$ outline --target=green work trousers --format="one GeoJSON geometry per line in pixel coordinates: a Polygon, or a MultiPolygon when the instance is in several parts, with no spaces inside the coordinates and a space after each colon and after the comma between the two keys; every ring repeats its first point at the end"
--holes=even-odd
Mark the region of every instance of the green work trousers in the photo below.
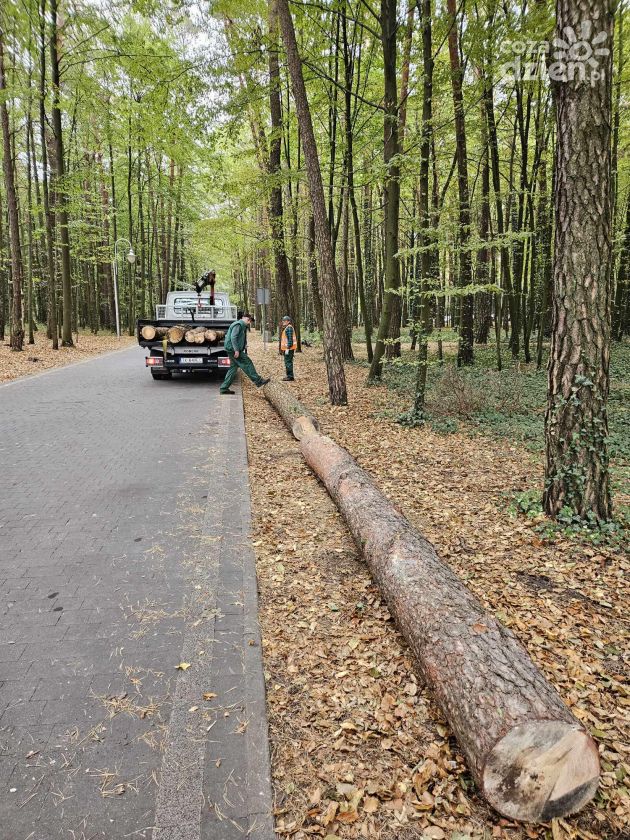
{"type": "Polygon", "coordinates": [[[290,350],[283,353],[287,379],[294,379],[293,363],[294,355],[295,350],[290,350]]]}
{"type": "Polygon", "coordinates": [[[230,362],[230,367],[220,388],[223,393],[229,390],[237,374],[239,368],[250,378],[255,385],[260,386],[262,378],[257,372],[253,363],[245,351],[241,351],[238,358],[235,357],[233,351],[227,351],[230,362]]]}

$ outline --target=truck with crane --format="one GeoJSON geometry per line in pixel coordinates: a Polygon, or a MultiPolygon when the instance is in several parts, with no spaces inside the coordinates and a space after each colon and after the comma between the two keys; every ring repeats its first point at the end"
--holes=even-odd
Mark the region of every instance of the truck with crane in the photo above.
{"type": "Polygon", "coordinates": [[[153,380],[169,380],[175,372],[228,370],[230,363],[228,356],[222,345],[229,325],[238,317],[237,307],[231,304],[227,293],[215,291],[216,273],[210,270],[195,282],[193,289],[168,292],[164,304],[156,305],[155,319],[141,319],[137,321],[136,331],[138,343],[150,352],[145,359],[145,366],[150,369],[153,380]]]}

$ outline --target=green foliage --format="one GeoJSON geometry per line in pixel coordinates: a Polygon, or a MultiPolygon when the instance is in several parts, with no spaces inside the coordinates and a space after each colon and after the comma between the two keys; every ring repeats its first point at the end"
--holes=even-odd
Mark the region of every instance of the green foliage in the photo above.
{"type": "Polygon", "coordinates": [[[568,506],[563,507],[555,522],[546,518],[543,511],[541,493],[539,489],[531,489],[515,495],[509,502],[508,511],[513,516],[523,516],[532,521],[536,532],[542,538],[552,542],[558,539],[572,539],[584,543],[615,548],[626,548],[630,540],[630,506],[624,505],[617,510],[614,521],[602,523],[592,514],[583,519],[568,506]]]}
{"type": "MultiPolygon", "coordinates": [[[[475,346],[476,362],[472,367],[459,368],[455,367],[457,335],[451,331],[443,331],[444,362],[437,361],[435,340],[431,339],[431,352],[427,374],[426,419],[436,432],[446,434],[461,430],[469,434],[506,438],[541,456],[544,449],[544,421],[547,404],[546,396],[547,378],[545,370],[537,371],[534,366],[511,362],[499,373],[495,368],[495,350],[491,347],[475,346]]],[[[630,485],[630,343],[613,344],[611,359],[611,378],[608,443],[613,490],[622,491],[630,485]]],[[[598,525],[595,520],[579,520],[568,507],[559,517],[557,524],[550,525],[546,519],[541,528],[550,528],[554,535],[558,529],[591,542],[606,541],[621,543],[627,536],[628,511],[621,509],[615,513],[615,522],[598,525]]],[[[402,357],[385,363],[382,381],[408,401],[413,398],[415,379],[415,354],[403,349],[402,357]]],[[[531,518],[542,517],[542,488],[524,493],[513,501],[513,510],[531,518]]],[[[401,425],[414,426],[406,418],[414,415],[402,414],[401,425]]],[[[588,387],[588,379],[576,383],[576,395],[580,387],[588,387]]],[[[503,347],[503,359],[510,360],[508,347],[503,347]]],[[[576,481],[581,476],[576,465],[576,481]]]]}

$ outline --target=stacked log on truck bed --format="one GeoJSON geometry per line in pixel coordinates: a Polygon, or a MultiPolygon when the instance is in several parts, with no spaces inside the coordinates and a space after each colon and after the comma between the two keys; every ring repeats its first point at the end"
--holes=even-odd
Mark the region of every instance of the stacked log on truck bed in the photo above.
{"type": "Polygon", "coordinates": [[[187,343],[196,344],[206,344],[215,345],[224,340],[225,335],[225,331],[213,329],[207,329],[202,326],[195,326],[177,325],[169,327],[163,326],[144,325],[141,330],[142,338],[147,341],[166,338],[170,344],[178,344],[185,340],[187,343]]]}

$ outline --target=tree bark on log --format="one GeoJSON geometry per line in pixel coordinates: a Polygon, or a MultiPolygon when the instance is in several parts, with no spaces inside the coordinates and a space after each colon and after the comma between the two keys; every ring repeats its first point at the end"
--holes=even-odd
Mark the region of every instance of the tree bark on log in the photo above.
{"type": "Polygon", "coordinates": [[[476,783],[488,802],[505,817],[539,823],[578,811],[595,795],[599,780],[599,757],[596,743],[571,713],[510,630],[501,625],[438,556],[434,548],[377,488],[371,478],[344,449],[318,431],[317,422],[280,384],[265,385],[263,393],[298,439],[306,462],[322,481],[344,517],[400,629],[415,656],[421,674],[456,735],[476,783]]]}

